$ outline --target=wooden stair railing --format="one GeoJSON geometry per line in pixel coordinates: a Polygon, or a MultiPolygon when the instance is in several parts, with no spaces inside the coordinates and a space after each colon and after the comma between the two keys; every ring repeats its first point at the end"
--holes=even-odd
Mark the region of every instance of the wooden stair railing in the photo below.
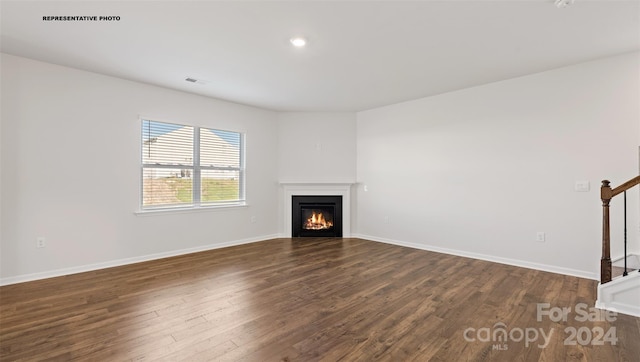
{"type": "Polygon", "coordinates": [[[610,232],[609,209],[609,205],[612,198],[639,184],[640,184],[640,175],[634,178],[613,189],[610,186],[610,181],[606,180],[602,180],[601,192],[601,196],[603,211],[603,223],[602,246],[601,269],[601,284],[604,284],[612,280],[612,264],[610,254],[610,232]]]}

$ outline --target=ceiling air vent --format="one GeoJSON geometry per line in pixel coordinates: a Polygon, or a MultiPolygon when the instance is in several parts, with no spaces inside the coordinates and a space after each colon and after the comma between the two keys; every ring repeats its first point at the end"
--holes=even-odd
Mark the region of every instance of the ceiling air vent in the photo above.
{"type": "Polygon", "coordinates": [[[185,81],[196,84],[204,85],[208,83],[207,81],[202,80],[190,77],[186,77],[188,78],[185,78],[185,81]]]}

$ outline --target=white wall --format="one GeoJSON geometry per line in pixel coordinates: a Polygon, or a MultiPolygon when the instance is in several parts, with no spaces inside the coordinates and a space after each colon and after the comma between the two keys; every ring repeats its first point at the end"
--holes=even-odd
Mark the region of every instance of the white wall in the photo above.
{"type": "MultiPolygon", "coordinates": [[[[356,179],[361,183],[352,198],[357,222],[351,228],[361,236],[380,240],[551,269],[596,278],[600,253],[600,223],[599,180],[609,177],[615,185],[637,175],[640,127],[639,54],[635,53],[359,113],[277,113],[2,54],[2,110],[0,128],[1,175],[0,282],[47,276],[61,270],[76,271],[86,266],[103,266],[155,256],[267,238],[282,232],[282,194],[277,182],[351,182],[356,179]],[[203,212],[136,216],[139,193],[139,115],[186,123],[247,132],[248,207],[203,212]],[[577,194],[572,188],[575,180],[591,180],[591,192],[577,194]],[[546,231],[547,243],[535,243],[535,232],[546,231]],[[47,248],[35,249],[37,236],[46,236],[47,248]],[[314,165],[304,161],[315,157],[314,165]],[[248,222],[255,215],[257,223],[248,222]]],[[[630,210],[632,246],[638,252],[638,204],[630,210]]],[[[620,199],[614,201],[614,223],[621,223],[620,199]]],[[[615,243],[612,257],[622,255],[615,243]]],[[[616,228],[613,235],[620,240],[621,230],[616,228]]]]}
{"type": "Polygon", "coordinates": [[[2,212],[3,208],[2,205],[4,204],[2,196],[3,191],[2,182],[3,177],[2,175],[2,171],[4,168],[4,161],[2,141],[3,141],[2,132],[4,115],[5,113],[5,107],[3,107],[2,96],[5,88],[1,81],[5,77],[2,73],[2,57],[0,57],[0,263],[3,257],[2,246],[3,245],[2,240],[3,221],[2,212]]]}
{"type": "MultiPolygon", "coordinates": [[[[278,164],[280,182],[311,183],[354,183],[356,178],[356,113],[352,112],[333,113],[329,112],[287,112],[278,114],[278,164]]],[[[279,235],[286,235],[284,228],[284,219],[283,190],[281,186],[279,193],[278,215],[280,216],[279,235]]],[[[351,230],[355,228],[355,213],[357,200],[352,190],[351,203],[351,230]]]]}
{"type": "Polygon", "coordinates": [[[290,113],[280,113],[278,117],[279,157],[279,177],[281,181],[300,182],[354,182],[356,177],[356,113],[314,113],[292,112],[290,113]]]}
{"type": "MultiPolygon", "coordinates": [[[[357,176],[362,185],[358,189],[358,231],[361,236],[424,248],[444,251],[598,278],[601,232],[600,179],[610,179],[615,186],[637,175],[638,168],[640,73],[640,55],[635,53],[610,58],[358,113],[357,118],[357,176]],[[591,181],[591,192],[573,192],[574,183],[577,179],[591,181]],[[537,231],[546,232],[546,243],[535,242],[537,231]]],[[[638,223],[638,203],[632,203],[630,210],[630,232],[633,248],[637,249],[638,223]]],[[[621,224],[621,200],[614,200],[613,223],[621,224]]],[[[621,244],[621,227],[614,230],[613,238],[621,244]]],[[[613,246],[612,256],[622,255],[619,247],[613,246]]],[[[630,200],[638,200],[637,192],[630,200]]]]}
{"type": "Polygon", "coordinates": [[[34,274],[39,277],[69,268],[73,271],[88,267],[189,250],[204,249],[231,243],[268,238],[278,234],[278,217],[273,210],[278,201],[277,145],[278,131],[276,113],[166,89],[2,54],[2,182],[1,278],[6,282],[34,274]],[[139,115],[177,122],[247,132],[247,207],[195,212],[136,216],[140,193],[139,146],[140,128],[139,115]],[[46,236],[46,248],[35,249],[37,236],[46,236]],[[249,223],[252,216],[256,217],[256,223],[249,223]]]}

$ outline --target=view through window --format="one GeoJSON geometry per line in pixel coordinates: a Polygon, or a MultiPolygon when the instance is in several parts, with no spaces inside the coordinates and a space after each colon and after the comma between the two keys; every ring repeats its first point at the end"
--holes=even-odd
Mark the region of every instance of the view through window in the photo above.
{"type": "Polygon", "coordinates": [[[141,205],[143,209],[164,208],[181,208],[237,204],[244,204],[244,137],[243,133],[161,122],[142,119],[142,196],[141,205]]]}

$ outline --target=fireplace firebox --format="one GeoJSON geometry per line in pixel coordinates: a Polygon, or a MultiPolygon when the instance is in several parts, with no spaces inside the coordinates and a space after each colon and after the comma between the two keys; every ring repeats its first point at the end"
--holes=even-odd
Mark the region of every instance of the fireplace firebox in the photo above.
{"type": "Polygon", "coordinates": [[[321,195],[309,195],[307,196],[292,196],[292,237],[342,237],[342,196],[338,195],[331,195],[327,196],[321,195]]]}

